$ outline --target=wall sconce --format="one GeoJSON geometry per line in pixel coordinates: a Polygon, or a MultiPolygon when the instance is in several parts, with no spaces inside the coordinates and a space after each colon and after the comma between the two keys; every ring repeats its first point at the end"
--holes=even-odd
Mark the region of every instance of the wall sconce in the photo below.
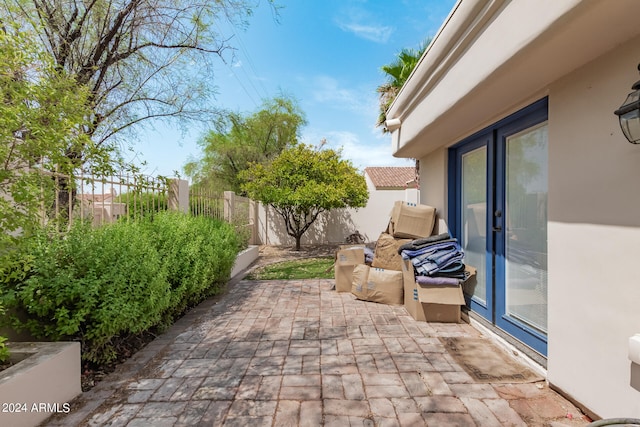
{"type": "MultiPolygon", "coordinates": [[[[620,126],[625,136],[631,143],[636,144],[640,143],[640,81],[637,81],[632,87],[633,92],[629,93],[625,101],[621,107],[614,112],[619,118],[620,126]]],[[[637,68],[640,72],[640,63],[637,68]]]]}

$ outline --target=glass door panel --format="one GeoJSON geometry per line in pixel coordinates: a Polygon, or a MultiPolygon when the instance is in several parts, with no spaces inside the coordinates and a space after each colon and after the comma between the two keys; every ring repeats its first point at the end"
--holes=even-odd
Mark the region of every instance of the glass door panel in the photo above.
{"type": "Polygon", "coordinates": [[[548,100],[544,98],[465,139],[449,149],[450,168],[449,173],[449,223],[453,235],[459,239],[465,254],[465,263],[477,269],[476,286],[472,289],[465,285],[465,294],[472,310],[513,337],[543,355],[547,353],[547,242],[548,136],[547,132],[548,100]]]}
{"type": "Polygon", "coordinates": [[[487,147],[483,146],[462,155],[461,204],[461,221],[462,225],[460,242],[465,254],[465,263],[477,269],[477,279],[471,295],[475,301],[485,306],[487,302],[486,270],[487,254],[486,214],[487,210],[487,147]]]}
{"type": "Polygon", "coordinates": [[[547,160],[547,125],[544,123],[506,138],[505,193],[505,315],[545,335],[547,331],[547,191],[548,187],[547,160]]]}

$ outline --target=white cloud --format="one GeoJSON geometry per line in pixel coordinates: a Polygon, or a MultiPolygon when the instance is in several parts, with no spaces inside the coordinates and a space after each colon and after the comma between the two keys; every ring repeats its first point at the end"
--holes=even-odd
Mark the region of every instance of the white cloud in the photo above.
{"type": "Polygon", "coordinates": [[[387,43],[391,36],[395,32],[395,28],[386,24],[388,21],[388,16],[375,11],[363,1],[346,1],[339,9],[333,22],[343,31],[351,33],[360,38],[378,43],[387,43]]]}
{"type": "Polygon", "coordinates": [[[313,78],[312,96],[314,100],[320,103],[329,104],[330,107],[336,109],[344,109],[366,115],[370,115],[372,111],[377,113],[376,106],[376,97],[374,92],[368,93],[367,89],[348,89],[340,86],[340,83],[334,78],[327,76],[317,76],[313,78]]]}
{"type": "Polygon", "coordinates": [[[302,135],[302,141],[311,145],[317,146],[323,137],[328,141],[325,147],[342,151],[342,157],[351,161],[354,166],[360,169],[371,166],[410,166],[414,163],[409,159],[396,158],[392,156],[392,150],[390,136],[385,140],[372,139],[365,142],[361,141],[355,133],[348,131],[333,131],[323,132],[316,129],[314,130],[309,130],[302,135]]]}
{"type": "Polygon", "coordinates": [[[337,22],[338,27],[344,31],[352,33],[361,38],[379,43],[386,43],[389,39],[394,31],[393,27],[382,25],[368,24],[364,24],[353,22],[346,23],[344,22],[337,22]]]}

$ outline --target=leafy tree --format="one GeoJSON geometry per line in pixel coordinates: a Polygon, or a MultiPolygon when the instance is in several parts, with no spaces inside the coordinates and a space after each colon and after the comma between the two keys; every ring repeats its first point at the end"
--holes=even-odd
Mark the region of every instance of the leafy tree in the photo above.
{"type": "Polygon", "coordinates": [[[251,163],[262,163],[273,159],[285,149],[297,144],[301,127],[307,124],[304,115],[294,100],[284,97],[277,97],[264,102],[260,110],[249,115],[243,115],[239,113],[231,113],[223,120],[217,123],[217,129],[211,131],[201,139],[199,143],[203,150],[202,158],[190,162],[184,167],[185,173],[197,184],[241,192],[241,179],[239,173],[248,168],[251,163]]]}
{"type": "Polygon", "coordinates": [[[52,187],[53,181],[47,173],[57,172],[71,175],[76,164],[67,156],[69,150],[83,145],[88,159],[97,165],[109,164],[112,154],[106,149],[98,149],[81,129],[90,111],[87,105],[88,91],[56,66],[50,55],[37,49],[33,34],[21,30],[17,24],[0,26],[0,98],[2,102],[0,109],[0,256],[4,255],[4,251],[18,233],[27,234],[38,224],[43,211],[43,196],[53,197],[52,187]]]}
{"type": "Polygon", "coordinates": [[[341,159],[340,153],[330,149],[318,150],[304,144],[300,144],[285,150],[269,164],[253,163],[250,168],[241,174],[245,182],[242,187],[250,197],[272,207],[284,220],[288,235],[296,239],[296,250],[300,250],[300,239],[322,212],[337,208],[354,207],[364,207],[368,199],[368,192],[365,179],[349,161],[341,159]]]}
{"type": "MultiPolygon", "coordinates": [[[[57,69],[66,71],[75,81],[78,87],[88,87],[88,99],[91,110],[90,120],[82,128],[99,146],[114,140],[125,131],[134,131],[135,126],[152,118],[209,119],[213,110],[206,105],[212,91],[208,84],[211,78],[210,67],[212,59],[220,57],[229,46],[225,37],[216,31],[215,20],[227,20],[235,24],[245,25],[257,2],[248,0],[6,0],[0,3],[0,26],[5,22],[19,22],[22,28],[32,28],[39,36],[39,45],[53,56],[57,69]]],[[[67,154],[71,158],[83,158],[83,145],[69,148],[67,154]]]]}
{"type": "MultiPolygon", "coordinates": [[[[422,43],[418,49],[405,48],[400,51],[392,63],[382,66],[381,70],[386,74],[387,82],[381,85],[376,89],[379,95],[379,107],[380,111],[376,126],[383,126],[386,119],[386,112],[418,63],[426,49],[433,39],[429,38],[422,43]]],[[[383,127],[383,133],[388,131],[383,127]]]]}

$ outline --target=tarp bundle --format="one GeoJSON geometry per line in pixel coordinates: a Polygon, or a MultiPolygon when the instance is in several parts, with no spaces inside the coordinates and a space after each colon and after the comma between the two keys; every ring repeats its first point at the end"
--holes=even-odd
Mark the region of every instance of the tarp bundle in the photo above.
{"type": "Polygon", "coordinates": [[[401,246],[398,251],[404,260],[410,260],[414,267],[416,274],[416,279],[419,283],[430,284],[447,284],[443,282],[457,282],[466,278],[465,267],[463,261],[464,253],[457,240],[446,233],[415,240],[401,246]],[[430,279],[420,277],[425,276],[430,279]],[[452,280],[442,280],[444,279],[454,279],[452,280]]]}

